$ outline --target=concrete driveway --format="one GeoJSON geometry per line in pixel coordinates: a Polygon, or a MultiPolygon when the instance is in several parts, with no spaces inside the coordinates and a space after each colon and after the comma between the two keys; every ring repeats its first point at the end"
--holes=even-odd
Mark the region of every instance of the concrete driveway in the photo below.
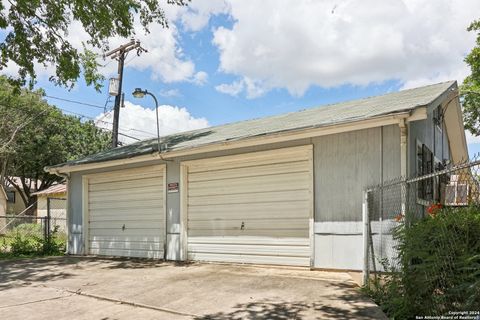
{"type": "Polygon", "coordinates": [[[2,319],[151,319],[387,319],[380,309],[360,292],[347,273],[311,271],[303,269],[205,264],[177,265],[170,263],[141,260],[104,259],[89,257],[59,257],[42,259],[7,261],[0,261],[0,314],[2,319]]]}

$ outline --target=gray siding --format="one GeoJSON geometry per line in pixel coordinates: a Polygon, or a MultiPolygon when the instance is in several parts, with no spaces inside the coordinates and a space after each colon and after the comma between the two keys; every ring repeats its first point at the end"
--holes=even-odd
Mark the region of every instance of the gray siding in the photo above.
{"type": "Polygon", "coordinates": [[[390,180],[400,175],[400,135],[398,126],[387,126],[380,128],[375,128],[356,131],[320,137],[313,139],[314,145],[315,187],[316,200],[315,207],[315,221],[319,222],[326,221],[361,221],[362,193],[365,188],[379,183],[386,180],[390,180]]]}

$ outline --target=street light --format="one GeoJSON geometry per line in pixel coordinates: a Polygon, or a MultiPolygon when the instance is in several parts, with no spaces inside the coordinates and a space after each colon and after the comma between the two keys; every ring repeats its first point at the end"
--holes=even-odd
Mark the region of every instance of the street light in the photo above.
{"type": "Polygon", "coordinates": [[[160,144],[159,125],[158,104],[158,102],[155,96],[151,93],[146,90],[142,90],[141,88],[135,88],[135,89],[132,94],[135,98],[142,98],[146,95],[150,95],[154,99],[155,103],[156,118],[157,128],[157,146],[159,154],[161,152],[160,148],[160,144]]]}

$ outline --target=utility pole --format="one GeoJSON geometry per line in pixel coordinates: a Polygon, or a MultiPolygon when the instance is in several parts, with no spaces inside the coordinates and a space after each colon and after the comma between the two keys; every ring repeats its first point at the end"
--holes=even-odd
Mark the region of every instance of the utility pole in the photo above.
{"type": "Polygon", "coordinates": [[[136,49],[137,56],[142,52],[148,51],[141,47],[139,40],[130,39],[131,41],[121,46],[106,53],[105,57],[118,60],[118,78],[116,79],[118,87],[115,93],[115,100],[113,120],[112,137],[112,147],[115,148],[118,146],[118,134],[119,118],[120,108],[123,104],[122,84],[123,82],[123,72],[126,54],[130,51],[136,49]]]}

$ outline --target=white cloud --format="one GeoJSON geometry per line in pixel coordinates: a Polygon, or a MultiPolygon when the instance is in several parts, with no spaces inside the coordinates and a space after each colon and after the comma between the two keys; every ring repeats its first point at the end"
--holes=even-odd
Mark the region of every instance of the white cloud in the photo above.
{"type": "Polygon", "coordinates": [[[204,28],[208,23],[212,15],[216,15],[229,12],[229,5],[226,1],[222,0],[196,0],[191,2],[181,15],[180,19],[185,29],[189,31],[198,31],[204,28]]]}
{"type": "Polygon", "coordinates": [[[201,86],[207,83],[208,79],[208,75],[207,73],[203,71],[199,71],[194,75],[193,80],[194,83],[201,86]]]}
{"type": "Polygon", "coordinates": [[[252,99],[261,96],[265,93],[265,89],[260,81],[253,80],[245,76],[242,80],[234,81],[230,84],[224,83],[216,86],[215,89],[220,92],[233,96],[238,96],[241,92],[245,91],[247,98],[252,99]]]}
{"type": "Polygon", "coordinates": [[[161,96],[169,98],[172,97],[178,97],[182,95],[178,89],[170,89],[168,90],[161,90],[160,93],[161,96]]]}
{"type": "MultiPolygon", "coordinates": [[[[215,30],[213,42],[218,48],[220,55],[220,71],[238,76],[244,83],[243,89],[248,97],[254,97],[274,88],[287,88],[291,94],[300,96],[312,85],[331,87],[344,84],[365,85],[398,78],[407,87],[455,78],[461,81],[468,72],[463,61],[464,55],[473,47],[475,35],[466,31],[468,24],[477,17],[480,7],[480,1],[474,0],[449,1],[412,0],[394,1],[375,0],[357,1],[303,1],[271,0],[262,1],[244,0],[231,0],[230,13],[235,22],[231,28],[221,27],[215,30]],[[251,84],[249,92],[247,82],[251,84]]],[[[230,85],[237,88],[238,80],[230,85]]]]}
{"type": "Polygon", "coordinates": [[[215,86],[215,89],[220,92],[223,93],[233,96],[237,96],[238,94],[244,90],[244,81],[236,81],[229,84],[222,84],[215,86]]]}
{"type": "MultiPolygon", "coordinates": [[[[150,109],[125,101],[125,107],[121,109],[120,115],[119,132],[140,139],[156,138],[156,118],[155,109],[150,109]]],[[[206,118],[196,118],[191,115],[186,108],[180,108],[175,106],[165,105],[161,105],[158,110],[159,112],[159,127],[161,136],[196,129],[204,128],[210,126],[206,118]]],[[[95,118],[98,127],[112,129],[112,112],[105,114],[101,114],[95,118]]],[[[137,141],[121,135],[119,139],[126,143],[131,143],[137,141]]]]}

